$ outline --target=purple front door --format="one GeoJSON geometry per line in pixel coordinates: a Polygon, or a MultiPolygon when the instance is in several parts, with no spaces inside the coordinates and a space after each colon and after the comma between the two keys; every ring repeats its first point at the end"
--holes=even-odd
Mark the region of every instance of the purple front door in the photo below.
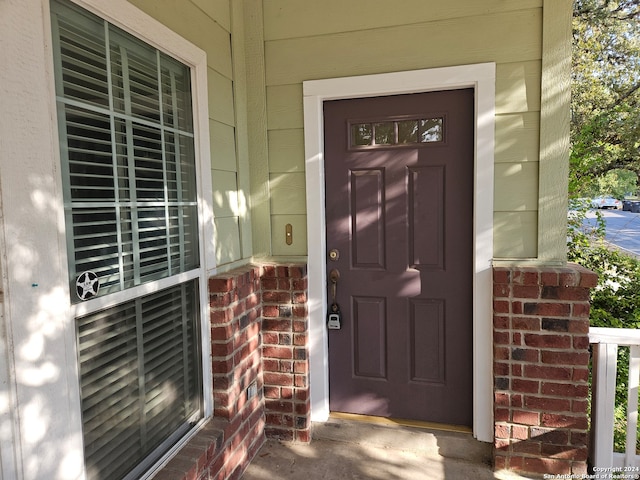
{"type": "MultiPolygon", "coordinates": [[[[472,425],[472,323],[474,128],[474,90],[466,89],[438,92],[324,102],[327,250],[332,253],[327,260],[327,272],[339,271],[336,295],[342,318],[341,330],[329,330],[330,409],[336,411],[464,425],[472,425]]],[[[328,286],[330,303],[333,289],[328,286]]]]}

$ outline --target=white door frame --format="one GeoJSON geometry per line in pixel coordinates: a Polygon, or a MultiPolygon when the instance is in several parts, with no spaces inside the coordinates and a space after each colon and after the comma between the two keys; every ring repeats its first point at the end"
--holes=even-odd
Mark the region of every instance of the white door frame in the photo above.
{"type": "Polygon", "coordinates": [[[325,323],[327,307],[326,286],[326,234],[325,215],[323,102],[328,100],[379,96],[467,88],[475,88],[474,209],[473,342],[473,430],[475,438],[492,443],[494,433],[493,410],[492,291],[494,157],[495,92],[495,63],[469,65],[363,76],[307,81],[303,82],[308,246],[309,309],[310,323],[309,331],[311,415],[313,421],[326,421],[329,416],[328,338],[325,323]]]}

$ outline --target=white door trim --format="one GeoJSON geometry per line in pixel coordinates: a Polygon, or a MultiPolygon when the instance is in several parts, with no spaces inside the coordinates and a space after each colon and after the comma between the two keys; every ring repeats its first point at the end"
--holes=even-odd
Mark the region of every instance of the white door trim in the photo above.
{"type": "Polygon", "coordinates": [[[326,292],[326,243],[325,220],[323,102],[328,100],[367,97],[466,88],[475,88],[475,144],[474,213],[473,345],[473,382],[473,431],[476,438],[483,441],[493,442],[494,425],[493,417],[492,286],[494,162],[495,84],[495,63],[478,64],[393,73],[308,81],[303,82],[308,244],[310,379],[312,421],[327,421],[329,413],[328,341],[325,323],[327,303],[326,292]]]}

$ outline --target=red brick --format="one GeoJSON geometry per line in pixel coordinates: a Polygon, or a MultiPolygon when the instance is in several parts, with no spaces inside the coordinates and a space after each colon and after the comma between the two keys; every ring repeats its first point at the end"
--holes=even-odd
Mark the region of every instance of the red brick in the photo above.
{"type": "Polygon", "coordinates": [[[539,458],[525,457],[523,460],[523,472],[539,473],[543,474],[545,473],[557,475],[564,474],[569,474],[571,471],[571,463],[568,461],[556,459],[539,458]]]}
{"type": "Polygon", "coordinates": [[[579,336],[574,336],[573,341],[573,348],[577,350],[587,350],[589,347],[589,337],[586,335],[581,335],[579,336]]]}
{"type": "Polygon", "coordinates": [[[512,413],[512,422],[514,423],[527,425],[536,426],[540,425],[540,413],[527,411],[518,410],[514,410],[512,413]]]}
{"type": "Polygon", "coordinates": [[[571,411],[574,413],[580,413],[585,414],[587,413],[588,405],[588,401],[586,400],[573,400],[572,403],[572,407],[571,411]]]}
{"type": "Polygon", "coordinates": [[[544,286],[557,286],[559,281],[559,277],[557,272],[553,271],[549,272],[541,272],[540,276],[541,278],[540,282],[544,286]]]}
{"type": "Polygon", "coordinates": [[[539,272],[535,269],[524,268],[520,270],[513,273],[513,284],[530,285],[539,285],[539,272]]]}
{"type": "Polygon", "coordinates": [[[497,472],[498,471],[509,468],[508,467],[507,462],[507,457],[500,455],[495,455],[494,462],[494,468],[497,472]]]}
{"type": "Polygon", "coordinates": [[[277,306],[273,305],[264,305],[262,308],[263,316],[266,318],[274,318],[279,316],[279,310],[277,306]]]}
{"type": "Polygon", "coordinates": [[[590,354],[587,352],[569,352],[547,351],[542,351],[542,363],[572,366],[575,365],[584,366],[588,365],[590,354]]]}
{"type": "Polygon", "coordinates": [[[287,304],[291,303],[291,293],[288,291],[263,291],[262,296],[263,302],[268,303],[287,304]]]}
{"type": "Polygon", "coordinates": [[[210,314],[211,323],[216,324],[220,324],[227,323],[233,320],[233,314],[231,308],[220,309],[212,310],[210,314]]]}
{"type": "Polygon", "coordinates": [[[233,351],[234,347],[232,342],[227,342],[223,343],[212,343],[211,348],[211,353],[213,357],[226,357],[230,355],[233,351]]]}
{"type": "Polygon", "coordinates": [[[493,286],[493,294],[494,298],[508,298],[510,295],[510,286],[506,284],[500,284],[494,283],[493,286]]]}
{"type": "Polygon", "coordinates": [[[577,446],[587,445],[588,441],[588,434],[587,432],[583,432],[571,431],[570,434],[570,438],[569,443],[572,445],[579,445],[577,446]]]}
{"type": "Polygon", "coordinates": [[[523,314],[523,302],[519,301],[513,301],[511,307],[512,313],[516,315],[520,315],[523,314]]]}
{"type": "Polygon", "coordinates": [[[293,352],[292,348],[284,346],[267,346],[263,347],[263,356],[267,358],[289,359],[293,359],[293,352]]]}
{"type": "Polygon", "coordinates": [[[530,430],[530,434],[532,438],[536,438],[543,443],[559,445],[567,445],[569,437],[569,430],[564,430],[552,429],[540,427],[532,427],[530,430]]]}
{"type": "Polygon", "coordinates": [[[508,329],[509,327],[509,317],[507,316],[499,316],[495,315],[493,321],[494,328],[499,329],[508,329]]]}
{"type": "Polygon", "coordinates": [[[511,321],[512,327],[513,329],[517,330],[540,331],[541,325],[541,318],[514,317],[511,321]]]}
{"type": "Polygon", "coordinates": [[[509,439],[510,437],[510,427],[509,425],[501,424],[496,424],[495,427],[495,437],[501,439],[509,439]]]}
{"type": "Polygon", "coordinates": [[[221,293],[228,292],[232,290],[234,286],[234,282],[232,278],[210,278],[208,282],[210,292],[221,293]]]}
{"type": "Polygon", "coordinates": [[[494,300],[493,303],[493,307],[494,313],[509,313],[510,311],[510,301],[494,300]]]}
{"type": "Polygon", "coordinates": [[[593,288],[597,286],[598,282],[598,275],[593,272],[584,269],[580,272],[580,281],[579,286],[589,288],[593,288]]]}
{"type": "Polygon", "coordinates": [[[517,392],[530,393],[539,393],[539,381],[527,380],[518,378],[514,378],[511,383],[512,383],[512,390],[517,392]]]}
{"type": "Polygon", "coordinates": [[[585,430],[587,427],[587,420],[586,416],[576,416],[556,414],[547,413],[543,413],[541,425],[546,427],[559,428],[571,428],[581,430],[585,430]]]}
{"type": "Polygon", "coordinates": [[[513,285],[513,296],[516,298],[531,299],[535,299],[540,298],[540,287],[537,285],[513,285]]]}
{"type": "Polygon", "coordinates": [[[588,385],[578,385],[571,383],[565,383],[543,382],[541,392],[543,394],[573,398],[586,398],[589,389],[588,385]]]}
{"type": "Polygon", "coordinates": [[[540,442],[538,442],[527,440],[529,441],[521,441],[512,443],[512,448],[513,452],[532,455],[540,455],[541,450],[541,446],[540,442]]]}
{"type": "Polygon", "coordinates": [[[293,376],[289,374],[281,373],[264,372],[264,381],[265,385],[289,386],[293,386],[293,376]]]}
{"type": "Polygon", "coordinates": [[[290,319],[268,318],[264,318],[262,326],[263,331],[268,332],[290,332],[292,329],[292,322],[290,319]]]}
{"type": "Polygon", "coordinates": [[[510,443],[509,439],[494,438],[494,446],[496,450],[505,451],[509,450],[510,443]]]}
{"type": "Polygon", "coordinates": [[[539,360],[539,350],[530,348],[512,348],[511,353],[511,359],[514,361],[522,361],[532,363],[537,363],[539,360]]]}
{"type": "Polygon", "coordinates": [[[570,268],[566,268],[561,271],[560,276],[560,285],[564,287],[574,287],[580,285],[581,277],[580,273],[575,269],[570,268]]]}
{"type": "Polygon", "coordinates": [[[501,408],[496,408],[494,414],[494,421],[497,422],[506,422],[510,421],[510,411],[509,409],[501,408]]]}
{"type": "Polygon", "coordinates": [[[523,404],[523,396],[520,394],[512,394],[511,397],[511,407],[517,408],[521,408],[523,404]]]}
{"type": "Polygon", "coordinates": [[[496,347],[498,346],[494,347],[494,359],[497,360],[508,360],[509,358],[510,349],[506,347],[496,347]]]}
{"type": "Polygon", "coordinates": [[[506,268],[500,267],[498,267],[493,269],[493,282],[496,283],[510,283],[510,272],[511,271],[506,268]]]}
{"type": "Polygon", "coordinates": [[[508,407],[510,403],[509,393],[498,392],[494,392],[494,404],[496,407],[503,406],[508,407]]]}
{"type": "Polygon", "coordinates": [[[509,364],[507,363],[496,362],[495,364],[494,362],[494,374],[500,376],[509,375],[509,364]]]}
{"type": "Polygon", "coordinates": [[[529,437],[529,432],[530,428],[528,427],[523,426],[519,425],[513,425],[511,429],[511,436],[513,439],[522,440],[527,440],[529,437]]]}
{"type": "Polygon", "coordinates": [[[570,380],[572,376],[572,372],[571,368],[563,367],[551,367],[532,365],[525,365],[524,375],[529,378],[533,378],[555,380],[570,380]]]}
{"type": "Polygon", "coordinates": [[[511,365],[511,375],[515,377],[521,377],[522,375],[522,365],[520,364],[515,363],[511,365]]]}
{"type": "Polygon", "coordinates": [[[577,461],[585,461],[587,458],[587,447],[578,448],[571,446],[552,445],[543,443],[542,446],[542,455],[554,458],[565,459],[577,461]]]}
{"type": "Polygon", "coordinates": [[[589,378],[589,370],[586,368],[583,369],[579,368],[574,368],[572,378],[573,381],[587,382],[589,378]]]}
{"type": "Polygon", "coordinates": [[[580,319],[588,319],[590,314],[590,305],[587,303],[574,303],[572,307],[572,317],[580,319]]]}
{"type": "Polygon", "coordinates": [[[563,349],[567,349],[571,347],[572,343],[572,337],[565,335],[549,334],[545,335],[541,334],[525,334],[524,339],[526,345],[532,347],[554,348],[563,349]]]}
{"type": "Polygon", "coordinates": [[[549,317],[566,317],[570,315],[571,311],[571,305],[566,303],[526,302],[528,303],[524,303],[524,315],[535,315],[549,317]]]}
{"type": "Polygon", "coordinates": [[[567,399],[559,399],[543,397],[525,396],[525,406],[530,409],[557,412],[569,412],[571,409],[571,402],[567,399]]]}

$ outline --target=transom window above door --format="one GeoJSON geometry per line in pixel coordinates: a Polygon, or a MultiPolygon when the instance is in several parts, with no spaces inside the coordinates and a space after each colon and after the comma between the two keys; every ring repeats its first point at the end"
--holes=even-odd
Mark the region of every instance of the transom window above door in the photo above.
{"type": "Polygon", "coordinates": [[[404,146],[436,143],[444,141],[444,116],[434,118],[406,118],[395,120],[391,120],[364,122],[349,122],[349,144],[351,149],[370,148],[386,148],[392,146],[404,146]]]}

